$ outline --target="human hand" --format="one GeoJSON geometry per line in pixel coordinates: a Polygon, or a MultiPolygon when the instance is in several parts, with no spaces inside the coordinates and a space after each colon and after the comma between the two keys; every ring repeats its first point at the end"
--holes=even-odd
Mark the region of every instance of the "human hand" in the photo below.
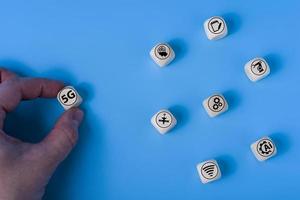
{"type": "Polygon", "coordinates": [[[60,162],[64,160],[76,143],[78,136],[78,129],[83,117],[83,112],[78,108],[73,108],[64,112],[54,127],[46,138],[42,142],[35,144],[27,143],[19,140],[8,135],[3,131],[4,121],[7,113],[15,109],[22,100],[28,100],[38,98],[54,98],[57,94],[64,86],[61,82],[46,79],[36,78],[22,78],[11,72],[4,69],[0,69],[0,200],[37,200],[42,198],[47,184],[52,174],[60,162]]]}

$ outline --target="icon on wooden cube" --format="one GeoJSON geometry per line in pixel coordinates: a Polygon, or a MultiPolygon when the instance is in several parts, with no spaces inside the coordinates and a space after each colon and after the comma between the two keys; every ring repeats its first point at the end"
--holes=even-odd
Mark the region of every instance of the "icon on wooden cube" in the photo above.
{"type": "Polygon", "coordinates": [[[163,67],[167,65],[175,58],[175,54],[173,50],[170,45],[169,45],[165,43],[160,43],[153,47],[151,51],[150,50],[150,55],[153,60],[161,67],[163,67]]]}
{"type": "Polygon", "coordinates": [[[67,110],[73,107],[77,107],[82,103],[82,99],[81,97],[74,87],[70,86],[66,86],[58,93],[57,98],[58,100],[65,110],[67,110]]]}
{"type": "Polygon", "coordinates": [[[214,117],[218,115],[219,115],[227,110],[228,110],[228,104],[224,96],[220,94],[214,94],[203,101],[203,106],[210,117],[214,117]]]}
{"type": "Polygon", "coordinates": [[[162,110],[161,110],[154,115],[151,120],[152,125],[157,129],[160,134],[164,134],[168,132],[177,124],[177,120],[176,119],[170,111],[164,109],[162,110]]]}
{"type": "Polygon", "coordinates": [[[228,32],[227,26],[225,21],[222,17],[218,16],[214,16],[206,20],[204,24],[204,29],[207,36],[209,40],[217,40],[222,38],[226,36],[228,32]]]}
{"type": "Polygon", "coordinates": [[[248,77],[251,81],[255,82],[262,79],[268,75],[269,75],[270,71],[270,68],[267,62],[262,58],[255,58],[246,63],[245,68],[245,72],[248,77]]]}
{"type": "Polygon", "coordinates": [[[201,182],[205,184],[206,183],[214,181],[220,178],[221,178],[221,173],[220,169],[216,160],[207,160],[209,161],[205,161],[197,165],[197,170],[201,180],[201,182]]]}
{"type": "Polygon", "coordinates": [[[276,155],[277,151],[275,144],[269,137],[264,137],[255,142],[251,145],[251,149],[256,158],[260,161],[263,161],[268,159],[276,155]]]}

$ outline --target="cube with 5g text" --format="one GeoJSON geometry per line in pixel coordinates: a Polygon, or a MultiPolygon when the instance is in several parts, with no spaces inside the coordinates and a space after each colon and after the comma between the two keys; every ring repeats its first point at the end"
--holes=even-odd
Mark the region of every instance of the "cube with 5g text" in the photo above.
{"type": "Polygon", "coordinates": [[[58,100],[65,110],[67,110],[73,107],[77,107],[82,103],[82,99],[81,97],[74,87],[70,86],[66,86],[58,93],[57,98],[58,100]]]}

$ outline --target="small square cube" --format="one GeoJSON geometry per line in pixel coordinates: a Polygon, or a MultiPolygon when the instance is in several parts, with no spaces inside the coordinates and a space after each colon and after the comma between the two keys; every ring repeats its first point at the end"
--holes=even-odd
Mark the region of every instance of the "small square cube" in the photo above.
{"type": "Polygon", "coordinates": [[[260,161],[263,161],[268,159],[276,155],[277,151],[275,144],[269,137],[264,137],[255,142],[251,145],[251,149],[256,158],[260,161]]]}
{"type": "Polygon", "coordinates": [[[65,110],[67,110],[73,107],[77,107],[82,103],[82,99],[78,92],[76,91],[74,87],[70,86],[66,86],[58,93],[57,98],[58,100],[65,110]]]}
{"type": "Polygon", "coordinates": [[[258,80],[262,79],[268,75],[269,75],[270,71],[270,68],[267,62],[262,58],[255,58],[246,63],[245,68],[245,72],[249,79],[254,82],[258,81],[258,80]]]}
{"type": "Polygon", "coordinates": [[[222,17],[218,16],[215,16],[208,19],[204,22],[204,29],[207,36],[209,40],[217,40],[222,38],[226,36],[228,32],[227,26],[225,21],[222,17]]]}
{"type": "Polygon", "coordinates": [[[150,50],[150,55],[153,60],[161,67],[163,67],[167,65],[175,58],[175,54],[171,46],[166,43],[160,43],[153,47],[151,51],[150,50]]]}
{"type": "Polygon", "coordinates": [[[177,123],[177,121],[171,112],[167,110],[163,109],[158,112],[151,118],[151,122],[153,126],[157,129],[160,134],[164,134],[170,131],[177,123]]]}
{"type": "Polygon", "coordinates": [[[201,182],[205,184],[216,180],[220,178],[221,178],[221,172],[216,160],[207,160],[197,165],[197,170],[201,180],[201,182]]]}
{"type": "Polygon", "coordinates": [[[228,110],[228,104],[224,96],[220,94],[214,94],[203,101],[203,106],[210,117],[215,117],[228,110]]]}

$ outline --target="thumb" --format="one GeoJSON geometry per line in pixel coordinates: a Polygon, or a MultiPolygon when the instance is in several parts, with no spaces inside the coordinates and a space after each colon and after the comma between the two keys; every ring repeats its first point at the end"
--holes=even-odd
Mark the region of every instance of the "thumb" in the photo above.
{"type": "Polygon", "coordinates": [[[46,152],[48,159],[46,160],[53,162],[52,164],[56,165],[65,159],[71,150],[72,150],[76,143],[78,138],[78,129],[80,125],[84,115],[83,111],[78,108],[73,108],[66,111],[59,119],[53,129],[47,137],[39,144],[46,152]]]}

